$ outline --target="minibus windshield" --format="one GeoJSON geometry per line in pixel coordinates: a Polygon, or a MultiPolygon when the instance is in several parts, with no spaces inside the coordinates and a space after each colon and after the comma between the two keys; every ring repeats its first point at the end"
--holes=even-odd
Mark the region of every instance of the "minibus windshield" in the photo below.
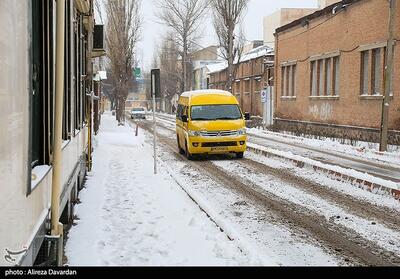
{"type": "Polygon", "coordinates": [[[242,118],[241,111],[237,105],[205,105],[201,106],[192,106],[191,111],[191,121],[204,121],[225,120],[237,120],[242,118]]]}

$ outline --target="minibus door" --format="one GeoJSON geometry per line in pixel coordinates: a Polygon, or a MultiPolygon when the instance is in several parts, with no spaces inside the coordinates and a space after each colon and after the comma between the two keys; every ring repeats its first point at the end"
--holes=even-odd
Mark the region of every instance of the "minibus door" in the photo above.
{"type": "Polygon", "coordinates": [[[183,121],[183,125],[185,133],[189,132],[188,131],[189,113],[188,115],[188,106],[185,106],[183,112],[183,117],[184,115],[183,119],[187,120],[185,121],[183,121]]]}

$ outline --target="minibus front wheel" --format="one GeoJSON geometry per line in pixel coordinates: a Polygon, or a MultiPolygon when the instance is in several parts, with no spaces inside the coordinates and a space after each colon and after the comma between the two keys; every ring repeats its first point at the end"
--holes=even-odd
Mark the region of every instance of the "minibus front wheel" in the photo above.
{"type": "Polygon", "coordinates": [[[181,149],[179,136],[177,136],[177,143],[179,151],[180,154],[183,155],[185,154],[185,151],[183,149],[182,147],[181,149]]]}
{"type": "Polygon", "coordinates": [[[192,160],[194,159],[193,155],[189,152],[187,141],[185,141],[185,154],[188,160],[192,160]]]}

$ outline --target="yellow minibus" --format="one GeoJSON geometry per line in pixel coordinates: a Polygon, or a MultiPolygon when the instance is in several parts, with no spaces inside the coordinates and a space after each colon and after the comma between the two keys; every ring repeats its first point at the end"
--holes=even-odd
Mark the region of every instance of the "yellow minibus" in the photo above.
{"type": "Polygon", "coordinates": [[[177,142],[180,153],[185,154],[188,159],[193,159],[193,155],[204,154],[221,154],[234,153],[238,159],[243,158],[246,147],[247,138],[245,120],[249,120],[250,115],[241,111],[238,101],[232,94],[226,91],[216,90],[201,90],[197,91],[186,92],[181,95],[178,102],[176,121],[177,142]]]}

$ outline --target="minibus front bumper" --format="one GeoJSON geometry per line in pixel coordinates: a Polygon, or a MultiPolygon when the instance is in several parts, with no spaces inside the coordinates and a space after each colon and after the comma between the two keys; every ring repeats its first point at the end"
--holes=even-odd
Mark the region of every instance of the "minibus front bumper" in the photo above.
{"type": "Polygon", "coordinates": [[[188,149],[191,154],[217,154],[236,153],[245,152],[247,147],[247,135],[240,135],[242,136],[228,137],[215,137],[211,138],[203,137],[189,137],[188,149]]]}

